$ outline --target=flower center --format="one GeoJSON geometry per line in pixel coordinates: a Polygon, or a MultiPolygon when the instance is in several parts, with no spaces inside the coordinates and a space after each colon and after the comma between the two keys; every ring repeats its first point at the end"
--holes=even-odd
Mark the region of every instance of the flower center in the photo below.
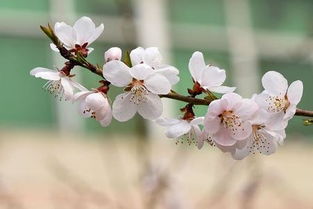
{"type": "Polygon", "coordinates": [[[237,131],[237,130],[242,124],[240,117],[234,114],[233,111],[224,111],[223,113],[218,116],[221,118],[221,122],[224,126],[225,128],[229,129],[233,132],[237,131]]]}
{"type": "Polygon", "coordinates": [[[268,103],[268,111],[277,113],[283,111],[285,112],[290,105],[290,101],[289,103],[287,96],[282,97],[278,96],[268,96],[265,101],[268,103]]]}
{"type": "Polygon", "coordinates": [[[61,83],[61,80],[54,81],[52,80],[50,81],[49,81],[42,87],[45,89],[56,98],[59,98],[60,102],[63,98],[64,94],[64,89],[61,83]]]}
{"type": "Polygon", "coordinates": [[[266,137],[262,132],[263,132],[262,129],[266,126],[262,125],[252,125],[252,143],[250,144],[248,148],[250,153],[256,154],[255,153],[255,152],[264,153],[264,154],[269,153],[270,147],[270,143],[269,143],[267,138],[266,137]]]}
{"type": "Polygon", "coordinates": [[[130,90],[131,94],[132,94],[130,100],[132,102],[137,105],[141,103],[146,102],[147,100],[146,96],[148,95],[148,91],[147,90],[143,84],[143,81],[135,80],[134,80],[131,85],[132,86],[130,90]]]}

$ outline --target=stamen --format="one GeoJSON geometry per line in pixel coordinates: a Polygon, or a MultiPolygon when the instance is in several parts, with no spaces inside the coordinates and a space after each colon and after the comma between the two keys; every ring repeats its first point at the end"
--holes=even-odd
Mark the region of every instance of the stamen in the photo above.
{"type": "Polygon", "coordinates": [[[268,107],[267,109],[268,111],[277,113],[282,111],[286,111],[290,104],[287,98],[286,97],[276,96],[268,96],[265,101],[268,103],[268,107]]]}
{"type": "Polygon", "coordinates": [[[132,95],[131,96],[130,101],[137,105],[143,103],[147,101],[146,95],[147,97],[148,93],[148,92],[146,88],[142,85],[138,84],[139,85],[134,85],[131,89],[130,91],[132,95]]]}
{"type": "Polygon", "coordinates": [[[242,122],[239,116],[236,115],[232,112],[234,111],[224,111],[223,113],[218,116],[221,118],[221,123],[223,123],[224,127],[230,130],[234,135],[240,128],[241,130],[239,131],[243,131],[245,130],[242,126],[242,122]]]}

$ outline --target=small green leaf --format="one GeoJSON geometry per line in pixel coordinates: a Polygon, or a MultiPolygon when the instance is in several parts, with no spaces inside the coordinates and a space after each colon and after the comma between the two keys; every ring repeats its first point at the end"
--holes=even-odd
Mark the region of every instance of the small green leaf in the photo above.
{"type": "Polygon", "coordinates": [[[304,119],[304,125],[307,126],[313,125],[313,119],[304,119]]]}
{"type": "Polygon", "coordinates": [[[128,67],[132,67],[132,65],[130,57],[130,52],[128,51],[126,51],[126,53],[123,59],[123,61],[128,67]]]}

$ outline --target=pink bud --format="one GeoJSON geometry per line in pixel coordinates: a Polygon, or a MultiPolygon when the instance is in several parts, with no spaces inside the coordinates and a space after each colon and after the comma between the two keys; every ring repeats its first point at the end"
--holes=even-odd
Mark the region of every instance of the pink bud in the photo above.
{"type": "Polygon", "coordinates": [[[107,62],[114,60],[121,60],[122,54],[122,50],[120,48],[116,47],[113,47],[109,49],[104,53],[104,57],[106,63],[107,62]]]}

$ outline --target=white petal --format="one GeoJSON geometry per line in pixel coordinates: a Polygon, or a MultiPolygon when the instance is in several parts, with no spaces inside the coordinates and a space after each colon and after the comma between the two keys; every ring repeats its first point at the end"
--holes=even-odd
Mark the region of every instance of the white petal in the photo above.
{"type": "Polygon", "coordinates": [[[252,131],[252,125],[247,121],[242,121],[240,125],[241,126],[237,125],[230,129],[227,130],[229,130],[229,134],[235,139],[238,140],[242,140],[246,139],[251,135],[252,131]]]}
{"type": "Polygon", "coordinates": [[[161,118],[158,118],[155,122],[160,125],[163,126],[170,126],[180,122],[181,121],[177,119],[167,118],[159,117],[161,118]]]}
{"type": "Polygon", "coordinates": [[[288,89],[287,95],[288,101],[292,104],[293,104],[297,105],[300,101],[302,97],[303,91],[303,85],[302,81],[298,80],[291,83],[288,89]]]}
{"type": "Polygon", "coordinates": [[[221,128],[220,128],[218,132],[213,135],[213,140],[216,141],[214,142],[223,146],[231,146],[235,144],[236,142],[236,140],[229,136],[228,131],[223,127],[221,128]]]}
{"type": "Polygon", "coordinates": [[[77,93],[73,96],[73,100],[75,101],[84,99],[90,94],[95,93],[92,91],[87,91],[89,90],[85,91],[82,91],[77,93]]]}
{"type": "Polygon", "coordinates": [[[104,54],[105,63],[106,62],[113,60],[121,60],[122,54],[122,50],[118,47],[111,47],[111,48],[107,50],[104,54]]]}
{"type": "Polygon", "coordinates": [[[93,93],[89,95],[88,95],[85,100],[87,105],[94,111],[96,111],[103,108],[107,108],[109,105],[107,98],[106,99],[102,93],[93,93]]]}
{"type": "Polygon", "coordinates": [[[204,117],[196,117],[198,118],[194,118],[191,122],[190,120],[190,124],[195,126],[199,125],[203,125],[204,121],[204,117]]]}
{"type": "Polygon", "coordinates": [[[223,84],[226,78],[226,74],[225,70],[222,70],[217,67],[213,66],[208,66],[203,69],[199,83],[202,85],[200,86],[213,87],[219,86],[223,84]]]}
{"type": "Polygon", "coordinates": [[[180,121],[180,122],[171,126],[167,129],[166,136],[170,138],[177,138],[181,136],[182,136],[190,131],[191,127],[191,126],[187,121],[183,120],[180,121]]]}
{"type": "Polygon", "coordinates": [[[104,25],[102,24],[100,25],[96,28],[91,36],[87,39],[88,45],[89,45],[95,41],[102,33],[104,29],[104,25]]]}
{"type": "Polygon", "coordinates": [[[82,45],[86,43],[87,43],[88,39],[92,36],[95,30],[95,25],[92,20],[88,17],[82,17],[76,21],[73,27],[74,31],[75,30],[77,37],[77,44],[82,45]]]}
{"type": "Polygon", "coordinates": [[[229,110],[233,110],[233,108],[241,104],[242,100],[242,97],[239,95],[235,93],[226,93],[228,94],[224,94],[221,99],[223,100],[227,100],[227,108],[225,109],[229,110]]]}
{"type": "Polygon", "coordinates": [[[133,66],[136,65],[144,63],[144,58],[145,50],[141,47],[139,47],[135,49],[130,52],[130,56],[131,62],[133,66]]]}
{"type": "Polygon", "coordinates": [[[151,92],[154,94],[167,94],[169,93],[171,89],[171,85],[169,82],[163,75],[155,73],[147,78],[144,82],[145,87],[151,92]]]}
{"type": "Polygon", "coordinates": [[[74,48],[76,41],[76,34],[73,28],[65,23],[63,22],[57,22],[55,25],[55,29],[54,31],[56,35],[60,40],[63,43],[68,47],[70,48],[74,48]]]}
{"type": "Polygon", "coordinates": [[[267,127],[272,130],[281,130],[286,128],[288,124],[288,120],[285,120],[284,118],[285,114],[282,112],[278,112],[280,113],[270,114],[270,116],[267,122],[265,123],[266,127],[267,127]]]}
{"type": "Polygon", "coordinates": [[[146,64],[154,68],[158,68],[161,65],[162,57],[157,47],[150,47],[145,49],[144,60],[145,64],[146,64]]]}
{"type": "Polygon", "coordinates": [[[289,120],[295,115],[296,111],[296,105],[290,104],[290,105],[287,109],[283,119],[285,120],[289,120]]]}
{"type": "Polygon", "coordinates": [[[71,85],[75,88],[81,91],[88,91],[88,89],[83,86],[79,83],[75,81],[71,80],[69,81],[71,81],[71,85]]]}
{"type": "Polygon", "coordinates": [[[106,127],[111,123],[112,119],[112,113],[111,108],[106,114],[104,118],[103,119],[99,121],[101,125],[101,126],[106,127]]]}
{"type": "Polygon", "coordinates": [[[148,93],[146,96],[146,101],[139,104],[138,107],[138,112],[143,118],[151,120],[155,119],[161,116],[161,115],[163,111],[163,105],[161,100],[159,96],[151,93],[148,93]]]}
{"type": "Polygon", "coordinates": [[[92,116],[92,112],[89,108],[84,100],[80,103],[79,110],[80,114],[85,118],[90,118],[92,116]]]}
{"type": "Polygon", "coordinates": [[[59,50],[56,46],[55,44],[51,43],[50,42],[50,47],[53,51],[58,52],[59,52],[59,50]]]}
{"type": "Polygon", "coordinates": [[[169,81],[171,85],[173,85],[179,82],[180,78],[178,77],[179,71],[175,67],[171,66],[164,66],[160,68],[154,70],[154,72],[159,73],[166,77],[169,81]]]}
{"type": "Polygon", "coordinates": [[[190,73],[195,81],[199,81],[202,75],[202,72],[206,66],[204,60],[203,54],[201,52],[197,51],[193,53],[192,56],[189,61],[189,69],[190,73]]]}
{"type": "Polygon", "coordinates": [[[131,76],[137,79],[138,80],[145,80],[146,78],[154,73],[153,69],[149,66],[145,64],[140,64],[133,66],[130,70],[130,72],[131,76]]]}
{"type": "Polygon", "coordinates": [[[113,103],[112,108],[113,117],[117,120],[121,122],[127,121],[133,117],[137,111],[137,105],[132,102],[131,101],[131,94],[129,93],[125,93],[118,95],[115,99],[113,103]]]}
{"type": "Polygon", "coordinates": [[[252,140],[254,139],[250,139],[249,137],[248,142],[244,148],[240,149],[236,149],[236,151],[234,152],[232,152],[232,157],[236,160],[241,160],[248,156],[250,153],[250,147],[254,146],[252,144],[252,140]]]}
{"type": "Polygon", "coordinates": [[[229,93],[230,93],[236,90],[236,87],[220,86],[215,86],[217,87],[213,86],[215,87],[207,87],[209,88],[204,87],[204,88],[209,90],[209,91],[222,94],[229,93]]]}
{"type": "Polygon", "coordinates": [[[225,99],[218,99],[220,100],[215,100],[210,103],[208,109],[207,115],[211,117],[216,117],[225,111],[229,109],[227,109],[228,105],[228,101],[225,99]]]}
{"type": "Polygon", "coordinates": [[[253,100],[249,99],[243,99],[240,106],[238,106],[234,107],[234,113],[238,116],[243,120],[246,120],[251,119],[258,110],[259,108],[258,106],[253,100]]]}
{"type": "Polygon", "coordinates": [[[30,71],[30,75],[35,76],[37,78],[41,78],[47,80],[56,80],[54,81],[60,80],[60,76],[59,72],[58,72],[54,70],[47,69],[47,68],[38,67],[30,71]]]}
{"type": "Polygon", "coordinates": [[[222,126],[221,121],[219,117],[215,117],[209,116],[207,115],[204,120],[204,125],[205,129],[208,133],[213,134],[217,133],[222,126]]]}
{"type": "Polygon", "coordinates": [[[103,74],[104,78],[113,84],[114,86],[121,87],[127,86],[132,80],[132,77],[129,72],[130,68],[122,62],[120,61],[115,60],[108,62],[104,65],[103,70],[103,74]]]}
{"type": "Polygon", "coordinates": [[[285,79],[283,75],[275,71],[270,71],[266,73],[265,73],[262,78],[262,84],[265,90],[269,93],[273,95],[279,95],[284,96],[286,93],[288,87],[288,83],[286,79],[285,79]]]}
{"type": "Polygon", "coordinates": [[[71,100],[73,97],[73,88],[68,77],[62,77],[61,80],[61,85],[63,86],[65,99],[67,100],[71,100]]]}

